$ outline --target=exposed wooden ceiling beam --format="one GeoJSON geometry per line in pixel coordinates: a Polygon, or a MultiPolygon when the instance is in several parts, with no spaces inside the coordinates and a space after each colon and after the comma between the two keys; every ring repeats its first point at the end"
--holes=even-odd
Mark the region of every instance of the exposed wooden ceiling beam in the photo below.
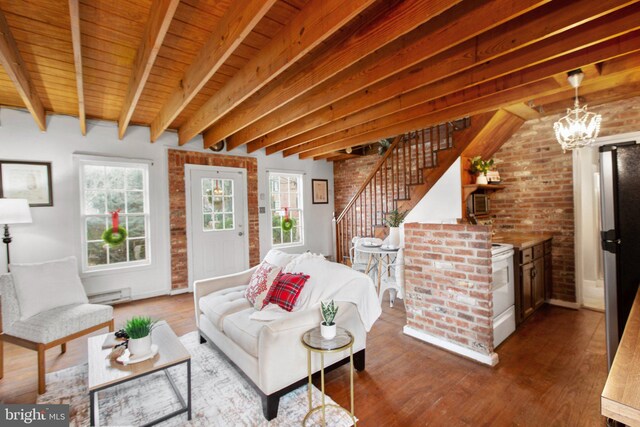
{"type": "MultiPolygon", "coordinates": [[[[543,64],[536,67],[529,67],[528,72],[514,75],[524,78],[519,81],[512,77],[510,81],[521,84],[550,76],[578,67],[628,53],[637,49],[638,37],[635,33],[610,42],[605,41],[613,36],[640,28],[640,7],[633,6],[579,27],[581,31],[575,31],[568,35],[561,34],[538,43],[521,52],[517,52],[486,64],[476,69],[471,69],[399,96],[343,119],[323,126],[323,132],[327,135],[299,145],[300,138],[294,139],[298,144],[285,150],[285,155],[290,155],[331,143],[362,132],[359,128],[366,128],[368,122],[386,116],[402,116],[411,111],[416,112],[419,108],[412,110],[415,106],[423,105],[427,101],[519,70],[532,64],[543,64]],[[606,40],[595,46],[590,45],[600,40],[606,40]],[[329,133],[333,128],[335,133],[329,133]]],[[[268,154],[279,148],[292,144],[288,141],[266,149],[268,154]]]]}
{"type": "Polygon", "coordinates": [[[0,10],[0,61],[5,71],[13,83],[20,96],[42,132],[46,130],[46,114],[41,100],[36,91],[27,69],[19,51],[3,12],[0,10]]]}
{"type": "Polygon", "coordinates": [[[150,14],[146,25],[141,44],[138,49],[134,60],[126,95],[124,101],[118,120],[119,134],[120,139],[124,138],[125,133],[156,59],[172,20],[180,0],[156,0],[151,4],[150,14]]]}
{"type": "Polygon", "coordinates": [[[80,22],[79,11],[79,0],[69,0],[69,5],[71,30],[75,72],[78,103],[78,114],[80,125],[82,135],[86,135],[86,117],[84,97],[83,69],[82,62],[82,51],[80,22]]]}
{"type": "MultiPolygon", "coordinates": [[[[477,43],[473,38],[481,33],[517,17],[544,3],[532,0],[515,2],[507,0],[498,0],[490,2],[465,2],[437,16],[417,30],[388,45],[344,71],[334,78],[308,92],[304,98],[289,103],[228,138],[232,144],[237,145],[248,143],[249,152],[274,144],[293,135],[279,131],[297,128],[297,134],[309,129],[298,125],[306,123],[304,117],[321,109],[332,110],[335,103],[351,95],[366,93],[368,87],[391,76],[405,73],[417,64],[431,60],[449,73],[471,65],[482,50],[491,50],[495,55],[512,50],[521,44],[522,36],[509,31],[496,36],[501,42],[485,43],[477,43]],[[444,53],[449,49],[453,50],[449,53],[444,53]]],[[[547,35],[546,27],[542,31],[539,25],[531,30],[542,37],[547,35]]],[[[330,120],[339,118],[333,115],[330,120]]],[[[395,92],[392,97],[401,92],[395,92]]]]}
{"type": "Polygon", "coordinates": [[[508,106],[504,107],[504,110],[510,112],[510,113],[523,119],[524,120],[529,120],[539,118],[543,115],[533,106],[526,103],[518,103],[508,106]]]}
{"type": "Polygon", "coordinates": [[[179,130],[179,142],[182,146],[216,121],[284,71],[302,57],[341,28],[345,24],[372,4],[375,0],[311,0],[272,40],[268,45],[264,48],[241,69],[185,123],[179,130]]]}
{"type": "Polygon", "coordinates": [[[342,160],[351,159],[362,157],[362,155],[353,154],[343,153],[338,152],[331,156],[327,156],[325,159],[328,161],[338,161],[342,160]]]}
{"type": "Polygon", "coordinates": [[[532,6],[524,2],[490,2],[479,6],[471,12],[440,23],[439,19],[448,18],[449,13],[441,14],[434,21],[433,29],[442,27],[450,29],[450,33],[437,31],[437,37],[446,37],[448,51],[442,53],[442,44],[428,32],[419,35],[416,44],[403,39],[404,47],[389,45],[388,57],[370,58],[366,68],[355,68],[340,80],[332,80],[333,84],[321,85],[299,102],[292,102],[232,136],[230,140],[241,138],[242,142],[261,137],[267,130],[272,132],[248,145],[249,152],[292,136],[292,128],[299,133],[327,122],[326,116],[332,115],[331,120],[339,119],[336,109],[351,115],[356,108],[362,109],[386,99],[392,98],[412,87],[424,85],[527,46],[538,41],[573,28],[579,23],[592,19],[628,4],[629,0],[581,0],[579,9],[568,3],[546,5],[522,16],[518,7],[532,6]],[[375,95],[387,98],[377,99],[371,95],[372,84],[384,78],[390,81],[377,83],[378,90],[375,95]],[[310,113],[325,114],[323,118],[312,122],[304,117],[310,113]],[[471,39],[464,43],[459,43],[477,35],[477,39],[471,39]],[[465,22],[464,26],[456,25],[461,21],[465,22]],[[508,20],[502,26],[496,25],[508,20]],[[283,128],[288,122],[292,125],[283,128]],[[300,123],[293,123],[297,119],[300,123]]]}
{"type": "MultiPolygon", "coordinates": [[[[460,2],[460,0],[441,0],[424,2],[424,0],[407,0],[402,2],[394,1],[386,3],[386,9],[371,20],[364,22],[355,29],[351,35],[343,40],[332,49],[325,52],[317,57],[300,72],[291,73],[279,82],[266,87],[225,116],[204,134],[205,145],[219,141],[240,130],[281,106],[299,97],[364,57],[372,53],[401,36],[410,32],[420,25],[460,2]]],[[[230,139],[226,149],[231,150],[237,147],[235,141],[230,139]]]]}
{"type": "MultiPolygon", "coordinates": [[[[265,15],[277,0],[236,0],[231,3],[230,8],[215,28],[195,59],[185,72],[178,87],[174,90],[151,124],[151,140],[155,141],[179,115],[251,32],[255,26],[265,15]]],[[[219,138],[217,142],[224,138],[219,138]]]]}
{"type": "MultiPolygon", "coordinates": [[[[566,79],[566,73],[559,76],[564,78],[561,86],[567,88],[566,92],[555,93],[550,95],[539,95],[532,99],[534,104],[540,106],[544,115],[562,112],[573,106],[573,89],[571,89],[566,79]]],[[[598,64],[599,71],[597,76],[607,77],[622,72],[635,69],[640,69],[640,54],[636,53],[615,58],[598,64]]],[[[620,95],[625,93],[626,88],[630,84],[624,84],[621,86],[615,86],[608,88],[599,88],[597,92],[591,87],[588,94],[581,86],[580,93],[580,97],[587,97],[587,102],[590,106],[605,103],[614,98],[621,99],[620,95]]],[[[585,76],[585,84],[594,79],[597,75],[585,76]]],[[[583,70],[588,68],[584,66],[583,70]]]]}
{"type": "MultiPolygon", "coordinates": [[[[493,81],[428,103],[431,107],[431,112],[427,112],[428,108],[425,108],[425,115],[400,122],[387,119],[380,121],[379,126],[374,126],[371,131],[331,144],[301,153],[299,158],[308,158],[349,147],[384,138],[458,118],[464,115],[472,115],[499,108],[503,105],[507,105],[525,101],[537,95],[545,96],[569,91],[566,87],[559,87],[553,76],[549,78],[502,91],[499,84],[493,81]]],[[[591,80],[582,86],[580,91],[600,90],[611,85],[636,82],[640,79],[640,71],[632,69],[591,80]]]]}

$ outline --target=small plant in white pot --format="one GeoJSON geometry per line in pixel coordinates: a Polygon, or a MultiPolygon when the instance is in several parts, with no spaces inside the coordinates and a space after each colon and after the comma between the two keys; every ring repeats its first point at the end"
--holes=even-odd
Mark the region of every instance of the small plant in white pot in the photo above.
{"type": "Polygon", "coordinates": [[[398,247],[400,243],[399,227],[402,223],[409,211],[399,212],[397,209],[392,211],[388,212],[384,222],[389,228],[389,237],[388,241],[390,245],[394,247],[398,247]]]}
{"type": "Polygon", "coordinates": [[[339,307],[332,300],[327,303],[321,302],[321,312],[323,320],[321,324],[321,334],[323,338],[327,339],[331,339],[335,337],[336,333],[336,325],[334,321],[339,307]]]}
{"type": "Polygon", "coordinates": [[[127,347],[130,353],[136,356],[139,356],[147,354],[151,352],[151,332],[156,322],[149,317],[145,316],[134,316],[126,322],[124,329],[129,338],[127,347]]]}

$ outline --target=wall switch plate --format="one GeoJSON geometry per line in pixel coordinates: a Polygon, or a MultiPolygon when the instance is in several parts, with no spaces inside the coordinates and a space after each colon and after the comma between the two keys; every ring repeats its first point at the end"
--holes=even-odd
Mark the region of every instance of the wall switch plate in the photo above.
{"type": "Polygon", "coordinates": [[[259,207],[259,213],[261,214],[265,214],[266,212],[266,208],[264,207],[259,207]]]}

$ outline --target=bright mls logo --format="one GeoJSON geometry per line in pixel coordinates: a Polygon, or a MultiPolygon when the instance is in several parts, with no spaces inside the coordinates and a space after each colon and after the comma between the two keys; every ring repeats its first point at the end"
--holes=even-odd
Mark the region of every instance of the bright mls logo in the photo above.
{"type": "Polygon", "coordinates": [[[7,405],[0,405],[0,427],[28,426],[65,427],[69,426],[69,405],[33,405],[9,404],[7,405]]]}

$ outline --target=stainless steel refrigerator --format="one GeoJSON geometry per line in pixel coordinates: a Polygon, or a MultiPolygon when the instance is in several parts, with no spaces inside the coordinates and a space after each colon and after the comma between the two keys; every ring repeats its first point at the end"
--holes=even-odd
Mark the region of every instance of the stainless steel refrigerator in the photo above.
{"type": "Polygon", "coordinates": [[[631,141],[623,143],[613,144],[600,147],[601,203],[601,234],[604,259],[605,305],[606,334],[608,362],[610,367],[620,340],[640,283],[640,141],[631,141]]]}

